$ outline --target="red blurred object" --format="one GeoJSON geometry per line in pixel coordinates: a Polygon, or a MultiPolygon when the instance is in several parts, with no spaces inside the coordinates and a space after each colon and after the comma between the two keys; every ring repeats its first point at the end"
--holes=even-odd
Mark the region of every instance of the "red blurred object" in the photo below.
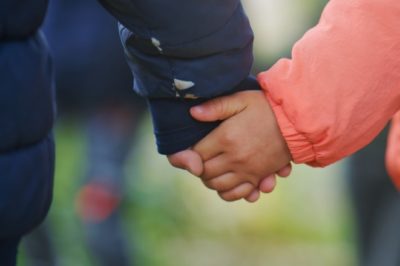
{"type": "Polygon", "coordinates": [[[81,189],[78,193],[76,200],[76,209],[79,216],[86,222],[100,222],[106,220],[110,216],[120,203],[120,197],[113,192],[111,188],[104,184],[96,183],[89,183],[81,188],[81,189]]]}

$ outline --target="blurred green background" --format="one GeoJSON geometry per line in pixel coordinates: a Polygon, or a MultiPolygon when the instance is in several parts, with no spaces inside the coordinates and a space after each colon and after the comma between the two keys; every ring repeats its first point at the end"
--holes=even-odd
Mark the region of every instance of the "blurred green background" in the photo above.
{"type": "MultiPolygon", "coordinates": [[[[355,265],[355,256],[353,219],[345,186],[346,168],[344,163],[323,169],[315,169],[297,165],[289,178],[279,180],[276,190],[271,195],[264,195],[255,205],[244,202],[226,203],[219,199],[216,193],[205,188],[198,179],[169,166],[166,159],[156,153],[149,117],[145,117],[126,168],[127,178],[124,202],[125,226],[128,230],[131,252],[137,261],[137,265],[150,266],[234,266],[295,265],[320,266],[355,265]]],[[[85,144],[83,125],[79,118],[64,116],[56,126],[57,150],[57,162],[54,201],[49,215],[56,249],[61,265],[91,265],[91,260],[84,244],[82,229],[75,212],[74,202],[82,174],[85,144]]],[[[290,55],[290,45],[315,23],[325,2],[316,0],[246,0],[245,4],[255,32],[255,71],[265,69],[280,57],[290,55]]],[[[20,265],[26,265],[22,250],[20,265]]]]}

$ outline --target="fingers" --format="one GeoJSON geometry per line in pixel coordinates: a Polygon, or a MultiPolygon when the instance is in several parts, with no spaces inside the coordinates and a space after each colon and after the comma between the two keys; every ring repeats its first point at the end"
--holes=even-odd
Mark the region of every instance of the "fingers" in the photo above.
{"type": "Polygon", "coordinates": [[[212,121],[223,120],[227,119],[236,114],[240,112],[246,107],[246,103],[240,100],[240,93],[232,95],[216,98],[206,102],[198,106],[192,107],[190,111],[191,115],[196,119],[202,121],[212,121]]]}
{"type": "Polygon", "coordinates": [[[224,174],[232,171],[233,169],[232,165],[230,164],[229,163],[224,153],[219,155],[209,160],[204,162],[203,167],[203,172],[201,176],[202,180],[210,180],[210,179],[218,177],[224,174]]]}
{"type": "Polygon", "coordinates": [[[223,132],[220,127],[222,126],[220,126],[212,131],[205,137],[198,142],[193,148],[194,151],[198,153],[201,157],[203,161],[207,161],[217,156],[223,152],[224,148],[220,141],[221,137],[221,135],[223,132]]]}
{"type": "Polygon", "coordinates": [[[192,150],[186,150],[170,155],[167,156],[167,157],[170,164],[177,168],[184,169],[196,176],[200,176],[202,174],[203,170],[203,163],[202,159],[198,153],[192,150]]]}
{"type": "Polygon", "coordinates": [[[246,198],[245,196],[245,200],[251,203],[255,202],[259,199],[260,195],[260,191],[258,189],[254,189],[246,198]]]}
{"type": "Polygon", "coordinates": [[[228,173],[217,177],[210,180],[206,180],[202,179],[204,185],[210,189],[216,190],[220,192],[228,191],[231,190],[242,183],[243,183],[243,180],[239,178],[233,173],[228,173]]]}
{"type": "Polygon", "coordinates": [[[228,201],[233,201],[238,200],[244,198],[248,196],[252,193],[255,188],[254,187],[251,183],[243,183],[236,187],[231,190],[224,192],[218,192],[219,195],[223,200],[228,201]]]}
{"type": "Polygon", "coordinates": [[[281,177],[287,177],[291,174],[292,168],[292,166],[290,162],[289,164],[284,167],[277,172],[277,175],[281,177]]]}
{"type": "Polygon", "coordinates": [[[261,181],[259,187],[260,191],[264,193],[269,193],[273,191],[276,185],[276,176],[273,174],[270,175],[266,177],[262,180],[261,181]]]}

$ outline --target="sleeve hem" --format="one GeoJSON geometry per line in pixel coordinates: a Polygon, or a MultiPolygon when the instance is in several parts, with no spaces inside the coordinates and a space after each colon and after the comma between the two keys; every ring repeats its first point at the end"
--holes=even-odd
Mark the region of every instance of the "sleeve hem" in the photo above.
{"type": "MultiPolygon", "coordinates": [[[[206,136],[209,132],[219,125],[220,121],[206,122],[197,121],[191,116],[189,111],[191,107],[201,104],[208,100],[207,98],[192,99],[172,98],[147,98],[152,118],[158,151],[161,154],[172,154],[190,147],[206,136]]],[[[228,93],[219,96],[228,95],[237,92],[247,90],[260,90],[259,84],[254,77],[250,76],[242,81],[228,93]]]]}
{"type": "Polygon", "coordinates": [[[278,125],[291,153],[293,161],[298,164],[305,163],[315,167],[320,167],[324,166],[317,162],[317,155],[314,149],[312,142],[305,136],[296,130],[295,126],[293,124],[288,118],[281,105],[277,104],[271,97],[267,92],[265,92],[267,99],[269,102],[277,120],[278,125]]]}
{"type": "Polygon", "coordinates": [[[159,154],[169,155],[188,148],[200,140],[219,124],[219,122],[202,122],[194,120],[189,113],[189,109],[194,106],[200,104],[207,99],[190,100],[163,98],[149,98],[148,102],[153,122],[154,132],[156,139],[157,146],[159,154]]]}

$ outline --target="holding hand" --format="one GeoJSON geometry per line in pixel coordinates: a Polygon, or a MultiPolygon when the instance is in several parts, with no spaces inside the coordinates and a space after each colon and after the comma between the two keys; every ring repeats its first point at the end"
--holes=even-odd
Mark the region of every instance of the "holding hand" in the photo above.
{"type": "Polygon", "coordinates": [[[186,169],[193,174],[201,177],[204,184],[211,189],[217,190],[222,199],[229,201],[245,198],[252,203],[259,198],[259,189],[263,192],[270,192],[274,189],[276,182],[274,172],[281,176],[288,176],[291,170],[290,161],[290,154],[281,135],[273,114],[263,93],[259,91],[247,91],[212,100],[200,106],[192,108],[191,113],[194,118],[203,121],[226,120],[219,126],[190,150],[186,150],[167,157],[171,164],[177,167],[186,169]]]}
{"type": "Polygon", "coordinates": [[[209,121],[224,120],[221,125],[194,146],[193,150],[201,156],[204,165],[201,177],[205,185],[211,189],[217,190],[221,198],[228,201],[232,201],[251,196],[256,197],[253,190],[258,187],[264,192],[271,192],[275,185],[275,178],[274,173],[278,171],[278,175],[287,176],[290,172],[290,167],[284,167],[290,164],[291,157],[289,151],[277,125],[274,115],[263,92],[259,91],[246,91],[214,99],[202,105],[191,109],[192,116],[201,121],[209,121]]]}

